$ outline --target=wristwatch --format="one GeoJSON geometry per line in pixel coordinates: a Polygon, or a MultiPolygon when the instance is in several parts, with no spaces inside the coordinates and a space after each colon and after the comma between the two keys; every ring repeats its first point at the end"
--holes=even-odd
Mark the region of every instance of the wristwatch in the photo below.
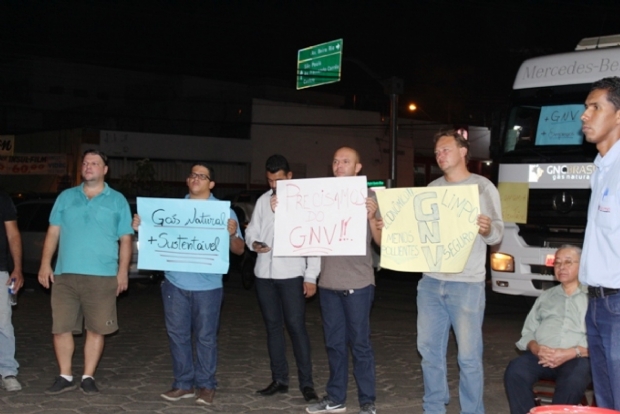
{"type": "Polygon", "coordinates": [[[581,359],[582,355],[578,346],[577,346],[574,348],[576,352],[576,357],[581,359]]]}

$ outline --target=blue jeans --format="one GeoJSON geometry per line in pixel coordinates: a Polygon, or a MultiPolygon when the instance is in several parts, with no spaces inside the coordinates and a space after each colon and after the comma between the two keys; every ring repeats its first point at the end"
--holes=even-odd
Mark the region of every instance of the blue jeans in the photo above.
{"type": "Polygon", "coordinates": [[[191,291],[180,289],[165,279],[161,286],[166,327],[168,336],[173,368],[174,380],[172,387],[186,390],[194,388],[202,388],[215,389],[217,385],[215,374],[217,366],[217,336],[223,293],[223,288],[204,291],[191,291]],[[193,358],[193,343],[195,343],[196,359],[193,358]],[[195,338],[192,342],[192,333],[195,338]]]}
{"type": "Polygon", "coordinates": [[[534,384],[541,379],[555,380],[556,384],[553,395],[552,404],[579,405],[587,387],[591,383],[590,364],[589,358],[574,358],[555,368],[544,367],[538,363],[540,358],[527,351],[510,362],[504,374],[504,383],[509,403],[511,414],[522,414],[529,413],[531,409],[535,407],[535,397],[533,391],[534,384]]]}
{"type": "Polygon", "coordinates": [[[447,377],[446,354],[450,328],[454,330],[458,351],[458,362],[460,370],[459,395],[462,414],[484,414],[483,395],[484,378],[482,357],[483,351],[482,328],[485,304],[485,282],[474,282],[470,283],[443,281],[424,275],[417,286],[417,305],[418,309],[417,330],[418,334],[417,341],[418,350],[422,357],[422,367],[424,383],[423,409],[426,414],[445,413],[449,398],[449,391],[447,377]]]}
{"type": "Polygon", "coordinates": [[[351,291],[336,291],[328,289],[320,288],[320,301],[327,355],[330,369],[330,374],[326,389],[329,399],[338,404],[346,403],[348,377],[348,348],[350,347],[353,358],[353,368],[358,390],[358,398],[360,405],[375,401],[375,366],[374,353],[370,340],[370,312],[374,297],[375,288],[373,284],[364,288],[351,291]]]}
{"type": "Polygon", "coordinates": [[[620,410],[620,293],[602,298],[590,298],[586,318],[586,326],[589,351],[596,402],[598,407],[620,410]]]}
{"type": "Polygon", "coordinates": [[[306,329],[305,318],[306,301],[303,291],[303,284],[304,280],[301,276],[288,279],[269,279],[255,278],[256,290],[267,333],[267,342],[273,381],[283,384],[288,385],[289,381],[289,371],[286,356],[286,345],[284,333],[285,326],[290,336],[298,371],[300,390],[306,387],[314,387],[312,377],[312,368],[309,336],[306,329]]]}
{"type": "Polygon", "coordinates": [[[9,299],[7,282],[10,276],[7,271],[0,271],[0,376],[3,377],[17,375],[19,365],[15,358],[15,341],[14,330],[11,319],[12,315],[12,308],[9,299]]]}

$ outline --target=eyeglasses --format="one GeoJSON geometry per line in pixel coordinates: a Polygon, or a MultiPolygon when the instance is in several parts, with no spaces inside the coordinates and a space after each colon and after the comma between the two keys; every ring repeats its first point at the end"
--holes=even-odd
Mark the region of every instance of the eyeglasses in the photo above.
{"type": "Polygon", "coordinates": [[[208,175],[204,174],[194,173],[190,173],[190,174],[188,177],[188,178],[193,179],[197,178],[204,181],[205,180],[209,180],[210,182],[211,178],[208,175]]]}
{"type": "Polygon", "coordinates": [[[571,260],[568,260],[564,261],[554,261],[553,267],[559,268],[563,266],[561,265],[564,265],[568,267],[573,265],[574,264],[578,263],[571,260]]]}

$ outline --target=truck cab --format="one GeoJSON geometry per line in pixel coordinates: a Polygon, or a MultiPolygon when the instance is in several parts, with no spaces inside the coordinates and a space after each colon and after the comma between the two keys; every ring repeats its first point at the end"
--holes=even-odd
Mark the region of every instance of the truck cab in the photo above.
{"type": "Polygon", "coordinates": [[[503,241],[492,249],[491,260],[492,289],[496,292],[515,295],[537,296],[557,283],[554,278],[553,261],[555,251],[564,244],[582,246],[590,196],[590,180],[595,168],[593,161],[597,154],[596,146],[585,141],[581,128],[581,116],[584,110],[584,103],[593,82],[605,77],[620,75],[620,36],[583,39],[574,52],[528,59],[521,65],[514,82],[510,107],[500,132],[495,160],[498,165],[498,186],[502,200],[505,228],[503,241]]]}

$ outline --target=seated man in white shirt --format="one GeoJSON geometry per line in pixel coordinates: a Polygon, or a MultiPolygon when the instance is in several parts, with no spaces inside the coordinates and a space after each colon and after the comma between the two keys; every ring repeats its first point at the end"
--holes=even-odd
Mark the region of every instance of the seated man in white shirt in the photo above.
{"type": "Polygon", "coordinates": [[[526,414],[536,405],[532,386],[540,379],[554,380],[556,384],[552,404],[579,404],[591,379],[590,363],[587,345],[585,319],[588,302],[587,294],[578,281],[579,262],[581,255],[581,248],[565,244],[556,252],[554,264],[555,277],[561,284],[542,293],[527,316],[522,332],[522,337],[515,345],[525,353],[511,361],[505,372],[504,383],[509,402],[511,414],[526,414]]]}

